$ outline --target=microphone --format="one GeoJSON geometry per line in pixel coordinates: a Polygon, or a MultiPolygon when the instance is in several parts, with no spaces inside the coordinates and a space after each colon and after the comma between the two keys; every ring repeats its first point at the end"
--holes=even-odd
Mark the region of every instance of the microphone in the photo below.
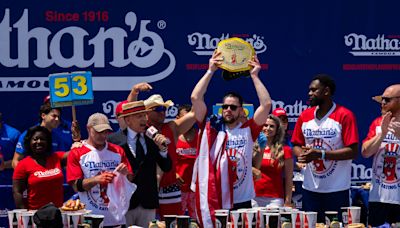
{"type": "MultiPolygon", "coordinates": [[[[157,129],[153,126],[149,126],[151,127],[147,128],[146,133],[145,131],[146,136],[154,140],[154,137],[158,134],[160,134],[157,129]]],[[[171,143],[171,142],[167,137],[166,140],[161,144],[165,147],[167,147],[167,145],[171,143]]]]}

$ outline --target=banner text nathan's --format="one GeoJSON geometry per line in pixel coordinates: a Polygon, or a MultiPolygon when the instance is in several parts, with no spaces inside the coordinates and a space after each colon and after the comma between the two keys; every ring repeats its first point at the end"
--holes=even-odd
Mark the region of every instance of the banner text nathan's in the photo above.
{"type": "MultiPolygon", "coordinates": [[[[46,28],[42,27],[29,28],[29,10],[25,8],[22,15],[11,27],[10,20],[10,9],[5,9],[4,17],[0,23],[0,65],[9,68],[30,68],[34,66],[42,69],[55,65],[60,67],[59,72],[68,71],[68,67],[76,67],[84,69],[88,67],[114,69],[134,66],[135,68],[147,69],[156,65],[164,55],[168,58],[169,64],[161,72],[157,72],[151,75],[114,75],[94,76],[93,81],[94,90],[101,91],[110,91],[129,90],[133,84],[143,81],[152,82],[161,80],[169,76],[174,71],[176,64],[175,57],[169,50],[165,49],[163,40],[160,35],[152,31],[148,31],[146,27],[151,21],[147,20],[138,21],[135,12],[126,12],[124,24],[129,28],[115,27],[100,27],[96,35],[90,39],[84,38],[90,35],[83,27],[71,26],[63,28],[57,32],[53,32],[46,28]],[[61,46],[72,46],[72,56],[67,58],[63,56],[61,46]],[[138,24],[139,33],[137,40],[128,40],[129,36],[126,30],[132,33],[138,24]],[[112,53],[105,52],[106,39],[108,44],[112,43],[112,53]],[[90,50],[93,55],[90,59],[85,59],[85,49],[90,50]],[[14,54],[11,49],[13,42],[18,44],[14,54]],[[36,44],[36,49],[29,49],[32,44],[36,44]],[[12,32],[17,32],[17,36],[11,36],[12,32]],[[37,53],[30,53],[31,50],[37,50],[37,53]],[[11,37],[17,37],[17,40],[11,40],[11,37]],[[73,39],[62,39],[66,36],[73,39]],[[32,61],[29,57],[37,57],[32,61]],[[107,58],[111,60],[106,62],[107,58]]],[[[0,72],[0,91],[48,91],[47,77],[32,75],[28,77],[3,77],[0,72]]]]}
{"type": "Polygon", "coordinates": [[[355,56],[400,56],[400,39],[389,39],[385,38],[385,35],[379,35],[375,38],[367,38],[367,36],[360,34],[362,35],[352,33],[344,36],[345,45],[353,48],[348,52],[355,56]]]}

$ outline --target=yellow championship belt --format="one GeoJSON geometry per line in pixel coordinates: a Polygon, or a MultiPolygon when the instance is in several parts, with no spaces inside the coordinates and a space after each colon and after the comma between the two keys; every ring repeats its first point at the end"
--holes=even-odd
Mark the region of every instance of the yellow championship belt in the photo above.
{"type": "Polygon", "coordinates": [[[255,52],[253,47],[247,42],[242,39],[234,37],[235,38],[231,38],[223,40],[218,43],[217,50],[222,53],[223,62],[219,67],[230,72],[238,72],[250,70],[252,68],[248,65],[248,61],[254,56],[255,52]]]}

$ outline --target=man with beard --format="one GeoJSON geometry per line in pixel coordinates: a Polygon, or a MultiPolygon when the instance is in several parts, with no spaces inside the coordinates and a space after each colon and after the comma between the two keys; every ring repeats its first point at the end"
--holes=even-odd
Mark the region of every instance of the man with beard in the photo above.
{"type": "Polygon", "coordinates": [[[372,185],[369,197],[369,209],[368,224],[374,227],[383,225],[385,222],[392,223],[400,221],[400,189],[398,185],[400,176],[398,166],[400,159],[400,84],[395,84],[386,88],[382,96],[374,97],[381,105],[382,115],[374,120],[370,126],[368,134],[362,145],[362,155],[367,158],[373,156],[373,166],[372,185]]]}
{"type": "Polygon", "coordinates": [[[196,119],[201,126],[199,152],[199,156],[195,170],[196,192],[198,194],[199,200],[197,213],[201,213],[200,218],[201,222],[205,227],[212,223],[212,218],[206,216],[212,214],[212,209],[226,208],[230,209],[247,208],[251,208],[251,201],[255,196],[252,172],[252,152],[253,144],[259,134],[271,108],[271,98],[266,88],[263,84],[258,75],[261,68],[257,55],[247,63],[253,68],[249,72],[258,97],[260,105],[256,110],[253,118],[243,123],[240,117],[244,115],[243,104],[243,99],[238,93],[232,92],[226,94],[223,99],[222,112],[222,119],[215,120],[212,116],[209,120],[205,120],[207,109],[204,99],[205,92],[211,79],[218,67],[222,62],[221,52],[215,52],[209,62],[209,67],[207,71],[197,84],[194,89],[191,96],[192,102],[192,106],[196,119]],[[215,168],[211,164],[217,164],[215,168]],[[209,189],[216,186],[216,189],[209,189]],[[211,213],[206,213],[209,209],[211,213]],[[217,199],[218,203],[214,203],[217,199]]]}
{"type": "MultiPolygon", "coordinates": [[[[358,147],[358,131],[354,114],[348,109],[333,102],[332,96],[334,95],[336,86],[333,80],[327,74],[319,74],[314,77],[309,86],[309,99],[311,107],[302,112],[296,124],[292,138],[292,142],[294,146],[293,150],[300,163],[305,163],[303,189],[303,211],[318,211],[318,222],[325,222],[324,215],[324,211],[340,211],[341,207],[349,206],[349,192],[351,181],[351,167],[352,159],[356,158],[358,147]]],[[[339,221],[341,221],[341,215],[339,212],[339,221]]]]}

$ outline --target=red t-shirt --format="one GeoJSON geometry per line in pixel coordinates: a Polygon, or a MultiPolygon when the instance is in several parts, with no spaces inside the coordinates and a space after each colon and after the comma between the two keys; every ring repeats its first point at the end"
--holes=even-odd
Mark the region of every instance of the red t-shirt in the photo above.
{"type": "MultiPolygon", "coordinates": [[[[283,179],[283,170],[284,166],[282,167],[278,167],[278,160],[271,161],[271,153],[269,148],[264,150],[263,158],[261,165],[261,179],[255,181],[255,186],[256,196],[259,197],[284,198],[283,179]],[[270,165],[273,161],[273,166],[270,165]]],[[[292,149],[288,146],[284,146],[284,159],[292,159],[292,149]]]]}
{"type": "Polygon", "coordinates": [[[193,168],[197,155],[197,130],[196,133],[196,137],[195,137],[189,142],[183,141],[179,138],[176,145],[176,153],[177,157],[176,172],[184,181],[184,183],[181,187],[181,191],[184,192],[191,192],[190,187],[190,186],[192,179],[193,168]]]}
{"type": "Polygon", "coordinates": [[[168,154],[172,162],[172,167],[170,171],[163,173],[163,174],[160,181],[160,187],[164,187],[169,186],[176,183],[176,169],[175,169],[177,161],[176,147],[174,135],[172,131],[172,130],[168,124],[164,124],[162,127],[161,133],[171,141],[168,145],[168,154]]]}
{"type": "Polygon", "coordinates": [[[27,180],[27,194],[28,192],[27,207],[29,209],[38,209],[48,203],[53,202],[56,207],[61,207],[63,203],[63,175],[61,165],[61,160],[65,152],[57,152],[50,154],[46,161],[46,166],[44,167],[38,164],[33,158],[29,156],[20,161],[14,171],[13,178],[15,180],[27,180]]]}

